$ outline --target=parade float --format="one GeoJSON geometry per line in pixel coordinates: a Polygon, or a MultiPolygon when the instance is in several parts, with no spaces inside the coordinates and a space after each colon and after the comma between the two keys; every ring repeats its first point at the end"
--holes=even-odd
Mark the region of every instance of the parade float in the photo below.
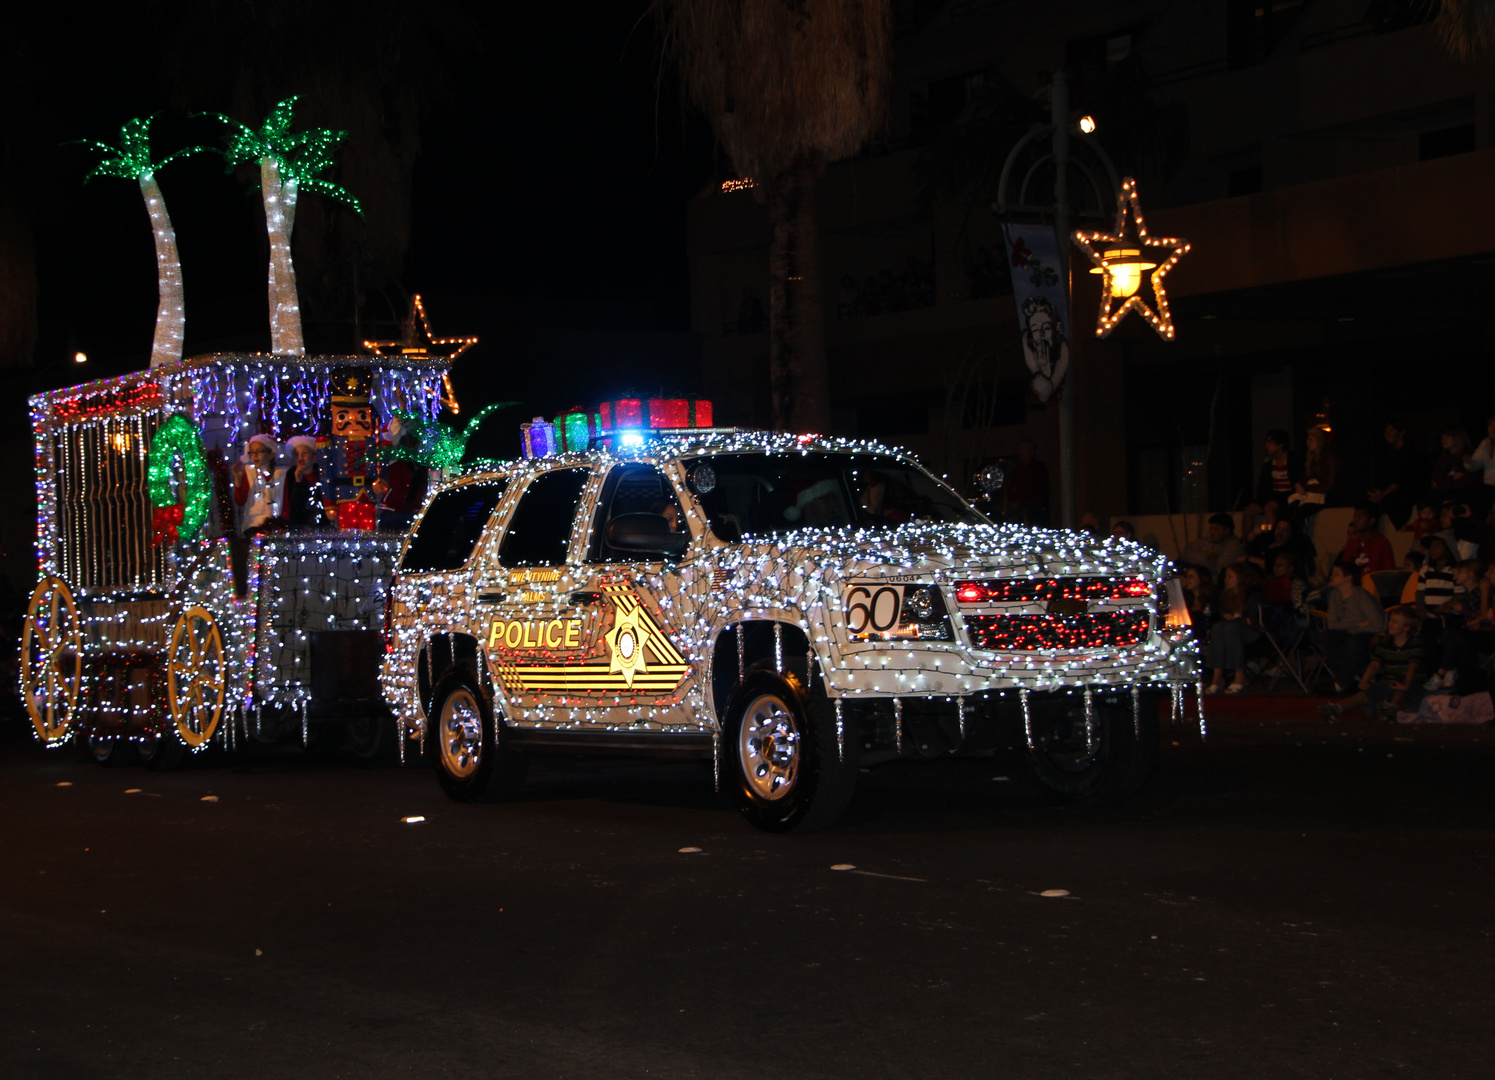
{"type": "Polygon", "coordinates": [[[272,350],[266,353],[222,353],[182,359],[182,271],[155,172],[178,155],[155,161],[149,149],[149,121],[130,121],[116,146],[91,144],[103,157],[92,174],[139,180],[155,233],[160,303],[149,369],[35,395],[29,401],[35,444],[38,581],[27,608],[21,642],[21,694],[39,739],[55,746],[76,737],[105,763],[136,755],[165,768],[189,751],[298,734],[303,745],[331,746],[350,734],[354,748],[369,755],[392,745],[377,682],[386,589],[411,516],[390,511],[392,482],[417,509],[427,475],[411,435],[455,407],[447,372],[476,338],[433,338],[418,295],[398,341],[365,341],[362,355],[305,356],[289,245],[298,192],[311,191],[358,206],[349,194],[323,177],[343,132],[291,132],[292,100],[280,104],[258,131],[233,123],[226,160],[259,165],[270,245],[269,292],[272,350]]]}

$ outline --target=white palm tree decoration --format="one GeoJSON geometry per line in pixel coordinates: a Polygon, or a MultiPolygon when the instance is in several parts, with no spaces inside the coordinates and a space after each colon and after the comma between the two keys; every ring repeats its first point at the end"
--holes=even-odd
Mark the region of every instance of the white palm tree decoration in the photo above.
{"type": "Polygon", "coordinates": [[[270,250],[268,292],[273,353],[303,355],[304,345],[291,247],[297,200],[302,189],[346,202],[361,216],[361,207],[357,199],[339,185],[319,176],[335,164],[334,152],[348,133],[329,129],[315,129],[294,134],[290,129],[296,96],[278,102],[258,132],[225,116],[218,117],[231,127],[226,158],[230,169],[246,163],[258,162],[270,250]]]}
{"type": "Polygon", "coordinates": [[[173,228],[155,174],[173,160],[206,149],[202,147],[189,147],[158,161],[152,160],[149,144],[150,117],[128,120],[121,128],[118,147],[96,141],[85,141],[87,145],[99,151],[104,156],[87,177],[106,176],[137,180],[143,195],[154,235],[158,274],[158,311],[151,358],[151,368],[181,360],[185,318],[182,270],[173,228]]]}

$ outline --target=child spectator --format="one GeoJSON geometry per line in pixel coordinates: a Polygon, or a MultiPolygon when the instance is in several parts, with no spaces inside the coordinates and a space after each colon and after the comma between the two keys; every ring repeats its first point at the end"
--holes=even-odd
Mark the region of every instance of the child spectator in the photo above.
{"type": "Polygon", "coordinates": [[[1375,506],[1369,503],[1361,503],[1355,507],[1351,522],[1347,528],[1347,540],[1339,558],[1344,564],[1357,566],[1364,575],[1395,569],[1395,558],[1389,542],[1378,528],[1379,515],[1375,506]]]}
{"type": "Polygon", "coordinates": [[[1431,536],[1428,541],[1427,554],[1422,570],[1417,595],[1418,610],[1423,613],[1434,612],[1452,597],[1455,591],[1454,570],[1454,560],[1449,546],[1441,536],[1431,536]]]}
{"type": "Polygon", "coordinates": [[[1416,504],[1415,516],[1404,528],[1413,533],[1413,549],[1426,552],[1426,539],[1440,530],[1441,526],[1437,508],[1429,501],[1421,501],[1416,504]]]}
{"type": "Polygon", "coordinates": [[[1286,551],[1276,553],[1273,561],[1272,572],[1262,583],[1262,600],[1261,618],[1263,625],[1282,645],[1289,645],[1297,641],[1306,626],[1304,612],[1307,583],[1299,571],[1295,557],[1286,551]]]}
{"type": "Polygon", "coordinates": [[[1213,670],[1213,677],[1205,693],[1239,694],[1247,684],[1245,649],[1261,635],[1255,624],[1259,623],[1260,598],[1256,568],[1248,562],[1238,561],[1224,570],[1224,585],[1216,605],[1217,618],[1211,625],[1207,653],[1208,666],[1213,670]],[[1223,684],[1227,671],[1233,673],[1233,680],[1228,687],[1223,684]]]}
{"type": "Polygon", "coordinates": [[[1264,512],[1275,504],[1278,514],[1285,514],[1290,496],[1294,494],[1297,484],[1302,478],[1300,464],[1293,459],[1288,434],[1279,428],[1268,432],[1264,440],[1266,455],[1260,469],[1254,494],[1256,503],[1246,510],[1247,528],[1253,523],[1257,511],[1264,512]]]}
{"type": "Polygon", "coordinates": [[[1430,481],[1430,487],[1434,493],[1446,499],[1458,496],[1467,497],[1475,493],[1482,484],[1482,477],[1477,477],[1469,471],[1466,462],[1471,456],[1470,440],[1462,428],[1451,427],[1444,430],[1440,439],[1441,449],[1433,465],[1430,481]]]}
{"type": "Polygon", "coordinates": [[[1379,715],[1388,722],[1395,722],[1398,709],[1414,710],[1423,690],[1416,682],[1419,669],[1424,666],[1424,651],[1415,634],[1416,622],[1414,614],[1404,606],[1397,606],[1388,613],[1386,631],[1375,639],[1370,649],[1370,661],[1359,680],[1356,693],[1338,702],[1325,702],[1320,707],[1321,715],[1332,721],[1349,707],[1360,705],[1373,717],[1379,715]]]}
{"type": "Polygon", "coordinates": [[[1372,639],[1384,628],[1384,618],[1381,606],[1376,597],[1362,587],[1362,579],[1358,569],[1351,565],[1336,563],[1331,570],[1329,587],[1326,593],[1327,610],[1318,613],[1325,616],[1324,628],[1315,634],[1316,643],[1333,680],[1336,692],[1342,692],[1362,668],[1372,639]]]}
{"type": "Polygon", "coordinates": [[[1465,560],[1454,566],[1455,593],[1438,608],[1436,616],[1442,623],[1441,647],[1439,668],[1424,687],[1429,691],[1454,689],[1463,673],[1471,674],[1478,669],[1472,633],[1477,633],[1488,618],[1490,609],[1490,584],[1485,580],[1486,568],[1476,560],[1465,560]]]}
{"type": "Polygon", "coordinates": [[[1185,564],[1180,573],[1187,607],[1192,627],[1196,637],[1202,639],[1208,623],[1208,614],[1214,599],[1213,578],[1207,570],[1196,565],[1185,564]]]}

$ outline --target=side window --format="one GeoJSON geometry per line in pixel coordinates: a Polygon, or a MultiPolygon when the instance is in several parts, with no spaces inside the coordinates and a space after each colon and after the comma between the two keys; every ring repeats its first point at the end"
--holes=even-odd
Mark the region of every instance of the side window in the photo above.
{"type": "Polygon", "coordinates": [[[614,466],[604,482],[587,556],[587,562],[638,562],[642,557],[638,552],[616,551],[606,542],[607,525],[618,516],[631,513],[657,513],[671,519],[675,531],[687,531],[684,514],[674,491],[666,476],[655,465],[640,463],[614,466]]]}
{"type": "Polygon", "coordinates": [[[401,561],[400,569],[406,572],[423,573],[458,569],[466,563],[507,484],[507,479],[497,481],[463,485],[441,492],[434,498],[421,519],[401,561]]]}
{"type": "Polygon", "coordinates": [[[499,551],[499,562],[502,567],[557,566],[565,562],[577,506],[589,476],[587,469],[567,469],[545,473],[534,479],[523,493],[510,517],[499,551]]]}

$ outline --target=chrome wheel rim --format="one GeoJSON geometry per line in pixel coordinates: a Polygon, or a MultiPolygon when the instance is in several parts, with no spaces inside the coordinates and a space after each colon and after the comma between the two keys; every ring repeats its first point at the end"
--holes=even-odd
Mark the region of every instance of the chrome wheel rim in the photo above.
{"type": "Polygon", "coordinates": [[[438,747],[443,768],[453,777],[466,778],[472,775],[479,767],[482,750],[482,715],[476,699],[468,690],[458,689],[448,695],[443,705],[438,728],[438,747]]]}
{"type": "Polygon", "coordinates": [[[801,762],[800,734],[793,712],[777,694],[763,694],[751,702],[745,711],[739,730],[738,757],[744,780],[753,796],[766,801],[778,801],[788,796],[794,789],[801,762]]]}

